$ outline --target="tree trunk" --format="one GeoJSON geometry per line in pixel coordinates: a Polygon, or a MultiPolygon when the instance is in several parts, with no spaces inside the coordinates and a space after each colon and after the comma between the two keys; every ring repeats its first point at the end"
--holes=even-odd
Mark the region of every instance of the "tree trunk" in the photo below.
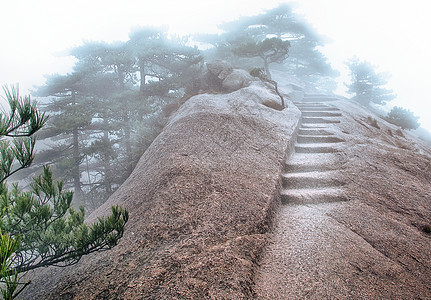
{"type": "Polygon", "coordinates": [[[267,77],[270,81],[272,79],[271,74],[269,69],[269,65],[268,61],[266,57],[263,57],[264,65],[264,69],[267,77]]]}
{"type": "Polygon", "coordinates": [[[126,174],[127,177],[132,171],[132,163],[133,159],[132,156],[131,137],[130,122],[129,118],[126,113],[124,132],[124,139],[126,151],[126,160],[127,158],[126,167],[127,169],[126,174]]]}
{"type": "Polygon", "coordinates": [[[106,145],[107,149],[105,149],[103,164],[105,176],[104,180],[105,190],[108,195],[112,195],[112,179],[111,170],[109,149],[108,146],[110,142],[109,139],[109,133],[107,129],[108,127],[108,118],[105,116],[103,119],[104,127],[103,134],[104,144],[106,145]]]}
{"type": "MultiPolygon", "coordinates": [[[[126,167],[126,177],[132,172],[132,158],[131,135],[130,122],[128,102],[123,99],[122,102],[123,103],[122,110],[123,111],[122,116],[124,124],[123,130],[124,134],[124,141],[126,153],[126,160],[127,158],[126,167]]],[[[140,71],[141,77],[141,83],[140,89],[143,94],[145,84],[145,76],[144,67],[142,67],[140,71]]],[[[120,79],[120,84],[122,93],[124,90],[124,72],[120,79]]]]}
{"type": "Polygon", "coordinates": [[[118,79],[121,91],[123,91],[125,86],[125,73],[123,69],[119,64],[117,67],[117,69],[118,79]]]}
{"type": "Polygon", "coordinates": [[[75,127],[72,132],[73,136],[73,159],[72,174],[74,186],[74,190],[75,196],[77,199],[81,199],[82,195],[82,192],[80,182],[80,172],[79,167],[80,163],[79,142],[79,136],[78,129],[75,127]]]}
{"type": "MultiPolygon", "coordinates": [[[[78,199],[78,203],[83,206],[82,191],[80,181],[80,172],[79,167],[80,163],[79,142],[79,135],[78,128],[74,127],[72,131],[73,142],[72,153],[72,158],[73,162],[72,169],[72,176],[73,180],[74,190],[75,199],[78,199]]],[[[72,90],[72,105],[76,105],[76,92],[72,90]]]]}
{"type": "Polygon", "coordinates": [[[281,100],[281,104],[282,108],[285,108],[285,104],[283,96],[281,94],[278,89],[278,84],[277,82],[273,80],[269,80],[269,82],[273,84],[276,92],[278,96],[279,96],[281,100]]]}
{"type": "Polygon", "coordinates": [[[145,91],[145,78],[146,80],[145,68],[146,67],[142,66],[140,68],[140,92],[143,94],[145,91]]]}

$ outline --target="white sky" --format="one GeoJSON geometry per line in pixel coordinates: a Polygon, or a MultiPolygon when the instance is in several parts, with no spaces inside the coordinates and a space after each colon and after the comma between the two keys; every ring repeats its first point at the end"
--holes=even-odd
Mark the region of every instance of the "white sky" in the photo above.
{"type": "MultiPolygon", "coordinates": [[[[35,85],[43,85],[45,74],[70,72],[73,64],[70,58],[60,57],[61,53],[68,48],[81,44],[85,40],[98,40],[102,41],[127,40],[131,27],[149,25],[168,25],[172,33],[184,34],[196,32],[217,32],[217,25],[224,21],[233,20],[242,15],[253,15],[274,7],[285,1],[269,0],[208,1],[200,0],[161,0],[157,1],[135,0],[112,1],[108,0],[76,0],[72,1],[52,0],[3,0],[1,5],[0,24],[0,85],[20,82],[21,93],[26,93],[35,85]]],[[[379,71],[387,71],[391,73],[390,87],[394,89],[399,97],[390,103],[408,108],[421,116],[420,123],[431,132],[431,101],[428,91],[428,82],[431,78],[431,40],[429,35],[431,26],[431,0],[298,0],[298,11],[302,14],[317,28],[318,32],[332,40],[323,50],[333,65],[346,77],[347,71],[342,63],[355,55],[376,65],[379,71]]]]}

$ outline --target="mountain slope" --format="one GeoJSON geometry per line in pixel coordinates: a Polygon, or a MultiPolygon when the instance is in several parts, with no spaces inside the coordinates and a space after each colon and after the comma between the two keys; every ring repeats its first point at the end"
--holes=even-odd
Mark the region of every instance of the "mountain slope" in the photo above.
{"type": "MultiPolygon", "coordinates": [[[[323,108],[303,109],[303,125],[299,129],[300,111],[292,104],[282,112],[267,107],[269,101],[279,100],[261,84],[254,83],[249,87],[227,95],[202,95],[193,97],[182,106],[144,155],[128,180],[106,203],[89,217],[90,221],[108,212],[111,205],[118,204],[130,209],[130,218],[123,240],[113,250],[84,257],[79,264],[66,268],[49,268],[34,276],[33,283],[26,292],[26,298],[37,299],[224,299],[366,298],[430,298],[431,259],[431,150],[419,140],[385,122],[369,111],[347,100],[326,101],[323,108]],[[313,118],[335,118],[338,122],[321,122],[313,118]],[[333,187],[340,195],[327,201],[333,187]],[[298,133],[298,145],[293,145],[298,133]],[[315,189],[324,191],[313,195],[315,189]]],[[[323,100],[335,100],[333,96],[323,100]]]]}
{"type": "MultiPolygon", "coordinates": [[[[303,171],[317,165],[319,171],[331,170],[336,171],[336,181],[324,180],[319,182],[341,185],[343,196],[334,200],[329,193],[319,199],[310,197],[310,192],[299,203],[290,197],[278,212],[271,240],[264,254],[255,279],[257,298],[264,299],[429,299],[431,295],[431,236],[429,230],[431,223],[431,151],[420,140],[400,131],[368,111],[351,102],[345,100],[326,102],[322,104],[343,113],[335,117],[319,115],[323,119],[335,121],[325,123],[316,119],[312,122],[303,115],[303,126],[316,127],[339,140],[336,146],[326,146],[336,150],[331,153],[311,154],[302,154],[300,164],[296,163],[296,170],[303,171]]],[[[295,169],[295,155],[286,162],[287,169],[295,169]]],[[[303,175],[302,186],[312,182],[303,175]]],[[[298,146],[305,141],[298,138],[298,146]]]]}
{"type": "Polygon", "coordinates": [[[299,112],[294,106],[281,112],[265,106],[269,102],[279,102],[277,96],[262,84],[254,82],[251,86],[229,94],[210,95],[206,94],[193,97],[187,101],[173,117],[142,157],[131,176],[107,202],[90,216],[88,222],[109,212],[111,205],[120,205],[129,209],[130,215],[123,239],[113,250],[84,257],[77,265],[65,268],[50,268],[37,274],[26,292],[26,297],[33,299],[186,299],[194,298],[245,299],[252,297],[251,289],[253,273],[264,243],[271,217],[278,201],[279,174],[292,136],[299,120],[299,112]]]}

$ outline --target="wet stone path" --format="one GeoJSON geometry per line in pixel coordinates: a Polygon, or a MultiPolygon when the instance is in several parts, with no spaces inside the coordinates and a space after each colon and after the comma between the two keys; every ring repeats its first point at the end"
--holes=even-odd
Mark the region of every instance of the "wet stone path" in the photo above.
{"type": "MultiPolygon", "coordinates": [[[[262,258],[261,266],[256,275],[256,285],[255,289],[257,299],[314,299],[329,298],[335,295],[344,294],[342,290],[344,285],[339,283],[343,280],[343,269],[346,269],[346,262],[338,258],[343,255],[343,249],[337,249],[344,239],[355,240],[356,236],[346,237],[344,228],[326,214],[331,205],[338,203],[344,203],[348,200],[343,189],[344,183],[337,174],[340,166],[338,154],[343,151],[344,141],[336,135],[336,127],[341,121],[342,113],[328,102],[302,102],[294,104],[302,111],[302,122],[297,137],[294,153],[287,159],[283,176],[281,193],[282,206],[276,217],[272,238],[262,258]]],[[[357,240],[359,247],[363,241],[357,240]]]]}
{"type": "Polygon", "coordinates": [[[338,109],[323,103],[305,103],[295,103],[302,112],[302,124],[299,130],[295,150],[290,159],[286,162],[285,171],[283,175],[283,190],[281,191],[282,201],[285,204],[313,204],[317,203],[341,201],[346,200],[342,187],[344,183],[336,178],[337,172],[335,162],[337,159],[335,154],[341,150],[344,140],[337,137],[330,130],[331,125],[340,123],[341,114],[338,109]]]}

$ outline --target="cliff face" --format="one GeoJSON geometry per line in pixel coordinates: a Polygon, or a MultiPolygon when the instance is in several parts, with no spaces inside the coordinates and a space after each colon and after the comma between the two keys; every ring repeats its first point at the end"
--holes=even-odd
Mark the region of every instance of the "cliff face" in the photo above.
{"type": "Polygon", "coordinates": [[[262,104],[279,101],[276,96],[263,85],[255,82],[250,87],[225,95],[199,95],[188,100],[172,118],[140,160],[132,175],[105,204],[89,216],[89,221],[108,213],[111,205],[121,205],[129,210],[130,216],[124,236],[119,245],[112,250],[84,257],[77,265],[62,269],[52,268],[40,272],[26,292],[27,297],[45,299],[164,299],[189,298],[244,299],[252,297],[251,286],[255,267],[265,241],[272,215],[279,197],[280,171],[293,134],[297,127],[300,113],[293,105],[288,109],[277,111],[262,104]]]}

